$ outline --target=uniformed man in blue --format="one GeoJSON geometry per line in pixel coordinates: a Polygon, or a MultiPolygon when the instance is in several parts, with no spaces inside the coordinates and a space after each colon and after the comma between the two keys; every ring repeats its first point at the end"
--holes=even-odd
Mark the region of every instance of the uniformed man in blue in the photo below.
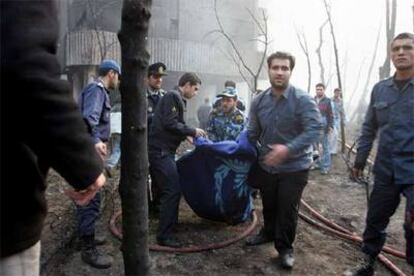
{"type": "Polygon", "coordinates": [[[406,261],[414,267],[414,33],[401,33],[394,38],[390,45],[391,53],[391,59],[396,69],[394,76],[379,82],[374,86],[359,141],[352,177],[356,179],[360,178],[375,139],[379,137],[374,169],[375,178],[373,190],[370,197],[366,222],[366,226],[363,236],[362,252],[364,253],[363,264],[355,270],[354,275],[373,275],[375,261],[385,242],[386,236],[385,231],[391,217],[395,212],[400,202],[400,196],[403,195],[406,199],[405,219],[404,226],[406,242],[406,261]]]}
{"type": "Polygon", "coordinates": [[[180,143],[188,137],[196,137],[205,136],[205,132],[202,129],[189,127],[184,120],[184,114],[186,106],[186,100],[190,99],[196,95],[200,89],[201,81],[198,76],[193,73],[185,73],[179,80],[178,87],[168,92],[161,98],[154,115],[148,143],[149,147],[149,158],[151,169],[151,178],[155,179],[161,191],[159,225],[157,235],[157,241],[159,245],[173,247],[180,247],[179,242],[173,237],[172,230],[178,219],[178,210],[181,193],[179,182],[179,177],[175,161],[175,154],[180,143]]]}
{"type": "Polygon", "coordinates": [[[232,87],[227,87],[222,93],[218,95],[221,99],[220,108],[216,108],[210,113],[209,118],[209,125],[207,129],[209,139],[215,142],[227,140],[235,141],[239,136],[240,132],[244,129],[245,125],[245,119],[243,114],[237,107],[237,90],[232,87]]]}
{"type": "MultiPolygon", "coordinates": [[[[79,99],[79,105],[81,110],[82,116],[93,139],[95,144],[95,148],[104,161],[107,154],[107,148],[105,142],[107,142],[110,136],[110,113],[111,107],[109,97],[109,93],[111,89],[115,89],[118,85],[121,69],[117,62],[110,60],[103,60],[99,67],[98,79],[86,87],[81,93],[79,99]]],[[[81,256],[83,261],[96,268],[107,268],[111,266],[112,258],[98,251],[96,247],[98,241],[95,238],[95,223],[99,216],[101,197],[99,191],[87,206],[82,207],[77,205],[78,230],[82,246],[82,251],[81,256]]]]}
{"type": "MultiPolygon", "coordinates": [[[[147,78],[147,125],[148,135],[149,135],[155,110],[161,98],[165,95],[166,91],[162,89],[163,77],[167,75],[167,69],[165,64],[160,62],[152,64],[148,67],[147,78]]],[[[155,217],[159,215],[160,195],[159,188],[154,178],[151,178],[150,187],[148,194],[149,213],[155,217]]],[[[151,171],[151,167],[148,169],[151,171]]]]}

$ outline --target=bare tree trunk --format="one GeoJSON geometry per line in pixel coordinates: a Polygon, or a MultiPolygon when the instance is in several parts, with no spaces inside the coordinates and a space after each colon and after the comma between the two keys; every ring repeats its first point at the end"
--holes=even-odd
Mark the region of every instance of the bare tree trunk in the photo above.
{"type": "Polygon", "coordinates": [[[317,58],[318,56],[318,61],[320,69],[320,82],[324,83],[325,85],[325,69],[323,63],[321,49],[322,51],[323,41],[323,30],[325,26],[328,22],[328,20],[327,20],[320,26],[319,31],[319,44],[316,50],[317,58]]]}
{"type": "Polygon", "coordinates": [[[208,35],[212,33],[219,33],[227,40],[231,47],[233,51],[232,59],[237,67],[241,76],[246,82],[248,86],[251,91],[250,96],[250,100],[255,92],[257,91],[258,81],[261,72],[264,65],[267,54],[269,44],[270,44],[268,33],[268,17],[263,10],[262,17],[263,23],[261,23],[257,17],[248,9],[247,10],[254,23],[258,30],[259,34],[258,38],[254,39],[253,40],[263,44],[264,45],[264,49],[263,53],[260,58],[259,64],[256,71],[252,67],[248,65],[240,50],[236,44],[234,40],[229,33],[225,31],[224,27],[218,14],[217,5],[218,0],[214,0],[214,9],[216,21],[219,28],[207,34],[208,35]],[[247,82],[247,79],[243,71],[244,70],[249,75],[251,80],[247,82]]]}
{"type": "Polygon", "coordinates": [[[122,227],[123,233],[122,248],[125,270],[125,275],[149,275],[148,221],[147,186],[148,166],[147,143],[147,130],[146,97],[144,91],[144,80],[149,58],[149,54],[146,49],[151,5],[153,0],[124,0],[122,11],[122,25],[118,36],[121,46],[123,72],[121,86],[122,106],[121,173],[121,178],[119,190],[122,202],[122,227]]]}
{"type": "MultiPolygon", "coordinates": [[[[333,46],[335,57],[336,71],[337,75],[338,87],[342,90],[341,72],[340,71],[339,56],[337,44],[333,25],[331,15],[330,8],[327,2],[327,0],[324,0],[325,9],[327,14],[328,20],[330,27],[331,34],[333,42],[333,46]]],[[[341,120],[340,118],[341,126],[341,141],[342,139],[341,145],[341,149],[342,153],[344,153],[346,148],[345,145],[346,144],[345,135],[344,121],[343,114],[341,114],[341,120]]],[[[344,92],[342,91],[343,96],[344,92]]]]}
{"type": "Polygon", "coordinates": [[[301,48],[303,51],[306,57],[307,61],[308,79],[307,92],[310,93],[311,86],[311,82],[312,76],[311,67],[310,56],[308,46],[306,37],[303,31],[300,34],[298,30],[296,30],[297,37],[301,48]]]}
{"type": "Polygon", "coordinates": [[[349,122],[354,122],[354,121],[358,116],[358,121],[363,116],[364,112],[361,112],[362,107],[365,105],[365,101],[366,97],[370,90],[368,89],[373,68],[375,63],[377,52],[379,42],[380,34],[380,28],[378,31],[376,42],[374,47],[372,59],[370,65],[368,72],[367,77],[364,88],[363,87],[363,92],[360,99],[359,104],[357,108],[353,113],[351,118],[349,122]]]}
{"type": "Polygon", "coordinates": [[[389,78],[391,69],[390,64],[390,45],[393,38],[395,34],[396,16],[396,0],[392,0],[391,15],[390,13],[390,9],[389,0],[385,0],[386,8],[386,34],[387,38],[386,47],[386,55],[385,60],[383,66],[381,66],[379,72],[380,76],[380,80],[382,79],[389,78]]]}

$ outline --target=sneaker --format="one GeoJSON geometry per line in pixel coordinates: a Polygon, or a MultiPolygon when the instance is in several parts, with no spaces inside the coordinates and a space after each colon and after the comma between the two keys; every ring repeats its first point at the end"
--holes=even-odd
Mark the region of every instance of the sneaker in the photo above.
{"type": "Polygon", "coordinates": [[[328,175],[329,171],[328,173],[328,170],[321,170],[320,173],[322,175],[328,175]]]}
{"type": "Polygon", "coordinates": [[[293,253],[286,253],[281,255],[281,266],[286,269],[292,269],[294,264],[295,260],[293,256],[293,253]]]}
{"type": "Polygon", "coordinates": [[[261,229],[258,234],[251,236],[246,239],[245,245],[250,246],[254,246],[264,244],[270,242],[274,240],[268,236],[265,232],[264,228],[261,228],[261,229]]]}

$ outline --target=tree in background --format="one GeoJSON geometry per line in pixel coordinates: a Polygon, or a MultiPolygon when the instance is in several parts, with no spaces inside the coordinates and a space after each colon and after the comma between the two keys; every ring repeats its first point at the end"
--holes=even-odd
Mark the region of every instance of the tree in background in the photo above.
{"type": "Polygon", "coordinates": [[[385,0],[386,10],[386,39],[387,37],[386,46],[386,55],[384,63],[379,69],[379,76],[380,80],[387,78],[390,76],[390,46],[391,42],[395,35],[396,15],[397,14],[396,10],[397,4],[396,5],[396,0],[392,0],[391,9],[390,11],[390,4],[389,0],[385,0]]]}

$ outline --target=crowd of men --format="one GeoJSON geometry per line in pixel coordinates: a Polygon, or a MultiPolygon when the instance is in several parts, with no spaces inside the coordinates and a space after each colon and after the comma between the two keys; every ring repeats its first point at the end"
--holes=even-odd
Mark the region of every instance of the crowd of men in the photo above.
{"type": "MultiPolygon", "coordinates": [[[[117,87],[122,72],[118,63],[112,60],[105,60],[99,65],[98,78],[83,89],[76,104],[71,97],[67,84],[58,78],[59,70],[56,55],[56,42],[58,37],[55,8],[52,1],[26,2],[24,8],[16,1],[2,1],[1,42],[1,128],[2,132],[1,191],[1,250],[0,271],[1,275],[39,275],[40,237],[46,212],[45,191],[45,177],[50,166],[59,172],[75,189],[65,192],[76,203],[78,230],[82,248],[81,257],[84,262],[96,268],[109,268],[113,258],[97,249],[104,241],[95,236],[95,224],[100,212],[100,189],[106,181],[104,174],[105,168],[108,176],[119,161],[119,137],[114,140],[111,158],[106,147],[110,137],[111,111],[109,93],[117,87]]],[[[246,240],[246,246],[253,246],[272,242],[280,257],[281,267],[291,269],[295,264],[294,246],[300,199],[307,184],[314,148],[320,146],[322,152],[319,163],[321,174],[328,174],[330,167],[330,155],[336,148],[330,145],[329,136],[338,131],[340,117],[344,118],[341,91],[336,89],[332,100],[326,97],[324,83],[317,84],[315,98],[289,82],[295,65],[295,57],[287,52],[275,52],[268,57],[267,64],[270,87],[254,97],[247,117],[244,113],[246,106],[240,103],[234,82],[228,81],[213,107],[200,110],[200,128],[189,126],[184,118],[187,102],[200,92],[202,81],[195,73],[187,72],[180,77],[175,88],[167,92],[162,89],[162,77],[167,74],[167,66],[161,62],[148,66],[147,82],[148,146],[153,209],[160,214],[156,241],[160,246],[181,247],[172,230],[177,222],[181,193],[175,155],[181,142],[199,137],[208,137],[215,142],[237,139],[241,131],[246,128],[250,142],[257,148],[258,158],[252,178],[259,179],[262,198],[264,224],[260,231],[246,240]]],[[[379,145],[374,167],[375,181],[369,204],[363,240],[363,263],[354,270],[353,275],[373,275],[376,259],[385,242],[385,230],[400,201],[400,194],[407,198],[404,224],[407,263],[414,264],[414,34],[403,33],[396,36],[390,45],[392,61],[396,69],[395,75],[374,85],[365,119],[351,176],[354,180],[361,177],[369,154],[376,138],[379,145]]]]}

